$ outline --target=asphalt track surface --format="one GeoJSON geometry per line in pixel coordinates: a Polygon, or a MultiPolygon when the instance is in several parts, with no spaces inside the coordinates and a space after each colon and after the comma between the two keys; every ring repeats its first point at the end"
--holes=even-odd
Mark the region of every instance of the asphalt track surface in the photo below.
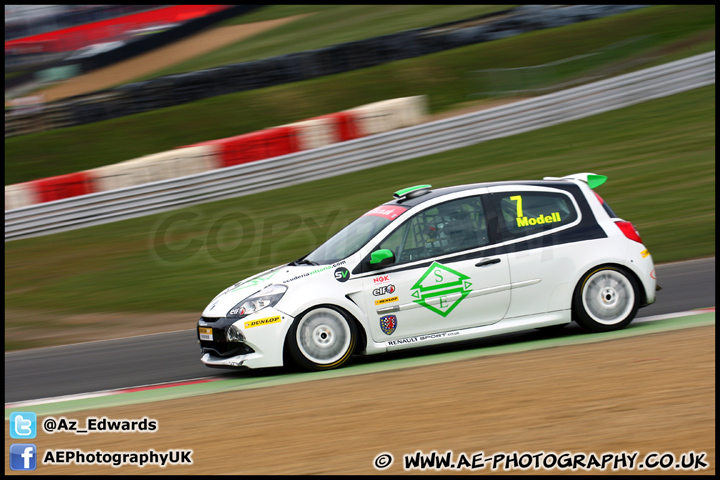
{"type": "MultiPolygon", "coordinates": [[[[195,329],[159,334],[5,353],[5,403],[185,380],[206,377],[232,378],[283,374],[283,369],[267,369],[256,371],[234,371],[211,369],[201,364],[195,329]]],[[[658,282],[663,289],[658,295],[656,303],[640,310],[638,318],[715,306],[715,258],[703,259],[657,266],[658,282]]],[[[496,337],[465,342],[455,346],[445,345],[433,348],[437,350],[499,345],[533,339],[546,333],[531,330],[496,337]]],[[[382,357],[413,356],[423,349],[374,356],[353,358],[352,363],[382,361],[382,357]]],[[[562,330],[562,335],[584,335],[578,326],[573,324],[562,330]]]]}

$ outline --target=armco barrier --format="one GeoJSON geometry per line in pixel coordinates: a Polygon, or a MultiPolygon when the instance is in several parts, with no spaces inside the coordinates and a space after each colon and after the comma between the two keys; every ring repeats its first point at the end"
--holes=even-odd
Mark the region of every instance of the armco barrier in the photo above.
{"type": "Polygon", "coordinates": [[[9,210],[5,214],[5,241],[37,236],[153,214],[195,204],[247,195],[424,156],[554,125],[666,96],[715,83],[715,51],[671,63],[503,106],[331,145],[326,147],[165,181],[9,210]]]}

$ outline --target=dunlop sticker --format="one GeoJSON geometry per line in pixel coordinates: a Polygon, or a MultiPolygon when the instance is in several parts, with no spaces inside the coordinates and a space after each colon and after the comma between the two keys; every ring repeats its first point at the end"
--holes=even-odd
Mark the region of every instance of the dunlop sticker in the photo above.
{"type": "Polygon", "coordinates": [[[256,320],[248,321],[243,324],[245,329],[276,323],[278,323],[282,320],[280,316],[273,316],[275,317],[270,317],[256,320]]]}
{"type": "Polygon", "coordinates": [[[375,305],[379,305],[393,302],[398,301],[399,297],[397,296],[393,296],[395,297],[392,297],[381,299],[375,301],[375,305]]]}

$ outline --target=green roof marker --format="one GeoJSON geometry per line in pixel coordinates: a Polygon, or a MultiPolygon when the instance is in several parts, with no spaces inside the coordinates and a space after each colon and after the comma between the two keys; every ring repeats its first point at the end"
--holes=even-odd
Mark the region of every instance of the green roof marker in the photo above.
{"type": "Polygon", "coordinates": [[[608,178],[607,176],[594,174],[589,174],[587,178],[587,181],[590,188],[593,189],[605,183],[608,178]]]}
{"type": "Polygon", "coordinates": [[[432,187],[432,185],[420,185],[416,186],[410,187],[394,192],[393,196],[397,198],[400,198],[414,191],[423,189],[427,189],[432,187]]]}

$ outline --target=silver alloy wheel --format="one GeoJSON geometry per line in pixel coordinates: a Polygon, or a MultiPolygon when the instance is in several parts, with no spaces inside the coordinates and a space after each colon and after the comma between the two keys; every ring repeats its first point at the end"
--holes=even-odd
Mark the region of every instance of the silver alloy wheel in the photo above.
{"type": "Polygon", "coordinates": [[[299,320],[296,333],[297,346],[304,357],[314,363],[324,365],[333,363],[345,356],[351,343],[352,334],[347,322],[339,312],[326,308],[319,308],[310,312],[299,320]]]}
{"type": "Polygon", "coordinates": [[[628,278],[617,270],[603,269],[590,276],[584,284],[582,292],[582,302],[586,313],[595,321],[604,325],[615,325],[625,320],[633,309],[635,302],[635,294],[633,286],[628,278]]]}

